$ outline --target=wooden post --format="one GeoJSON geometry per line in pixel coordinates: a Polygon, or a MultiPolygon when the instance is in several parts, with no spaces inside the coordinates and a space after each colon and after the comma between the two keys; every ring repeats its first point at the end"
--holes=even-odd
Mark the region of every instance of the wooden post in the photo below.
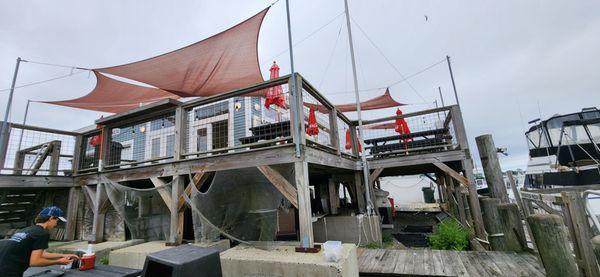
{"type": "Polygon", "coordinates": [[[294,171],[298,202],[300,238],[303,247],[314,247],[314,240],[312,222],[312,218],[311,201],[309,189],[308,166],[307,162],[294,162],[294,171]]]}
{"type": "Polygon", "coordinates": [[[335,178],[335,175],[328,179],[328,192],[329,200],[330,212],[333,216],[338,214],[339,200],[339,193],[338,189],[339,187],[339,183],[337,182],[337,178],[335,178]]]}
{"type": "Polygon", "coordinates": [[[352,149],[352,152],[354,156],[358,156],[359,155],[358,146],[359,146],[357,134],[356,126],[352,125],[350,126],[349,126],[352,149]]]}
{"type": "Polygon", "coordinates": [[[447,183],[451,189],[452,194],[451,195],[451,200],[455,205],[455,206],[459,221],[464,225],[462,226],[466,226],[466,218],[464,206],[463,199],[460,193],[460,185],[456,185],[454,181],[451,177],[447,175],[446,179],[447,183]]]}
{"type": "Polygon", "coordinates": [[[355,199],[359,209],[359,211],[362,213],[366,212],[366,207],[365,196],[363,188],[364,188],[363,183],[362,173],[360,172],[355,172],[354,177],[354,189],[356,196],[354,200],[353,198],[353,202],[355,199]]]}
{"type": "Polygon", "coordinates": [[[61,141],[57,140],[50,142],[51,152],[51,156],[49,168],[49,175],[56,175],[58,174],[60,159],[61,145],[61,141]]]}
{"type": "MultiPolygon", "coordinates": [[[[481,208],[480,207],[479,197],[477,191],[474,174],[473,173],[473,165],[472,160],[469,158],[462,161],[463,172],[469,183],[468,188],[468,197],[471,216],[476,236],[481,239],[486,239],[486,234],[483,221],[481,208]]],[[[471,157],[468,149],[465,150],[467,157],[471,157]]],[[[462,117],[460,117],[460,122],[462,122],[462,117]]]]}
{"type": "Polygon", "coordinates": [[[92,236],[92,243],[99,243],[103,241],[104,237],[104,230],[105,216],[106,212],[103,208],[104,204],[106,200],[106,194],[104,184],[100,183],[96,185],[96,189],[95,193],[90,196],[94,197],[93,207],[94,217],[93,215],[92,236]]]}
{"type": "Polygon", "coordinates": [[[452,179],[449,176],[444,174],[444,179],[445,187],[447,198],[448,209],[450,214],[456,218],[458,217],[456,205],[453,194],[453,184],[450,180],[452,179]]]}
{"type": "Polygon", "coordinates": [[[508,196],[501,169],[497,155],[497,149],[494,143],[492,136],[488,134],[476,137],[476,141],[486,180],[488,186],[492,197],[500,199],[504,203],[509,203],[508,196]]]}
{"type": "Polygon", "coordinates": [[[73,174],[77,174],[79,170],[82,153],[83,143],[83,136],[81,135],[77,135],[75,140],[75,144],[72,161],[72,170],[73,174]]]}
{"type": "Polygon", "coordinates": [[[483,217],[485,228],[488,234],[488,240],[493,251],[508,251],[505,240],[502,226],[500,222],[498,210],[498,205],[500,204],[500,200],[496,198],[486,198],[481,200],[481,205],[483,213],[483,217]]]}
{"type": "Polygon", "coordinates": [[[329,115],[330,127],[329,125],[330,131],[330,141],[331,145],[335,150],[336,148],[336,154],[339,155],[341,154],[340,147],[338,129],[337,114],[337,110],[335,107],[330,111],[329,115]]]}
{"type": "MultiPolygon", "coordinates": [[[[4,168],[5,164],[6,157],[8,150],[10,137],[10,133],[12,128],[11,123],[0,121],[0,128],[0,132],[4,132],[0,135],[1,140],[0,141],[0,168],[4,168]],[[2,126],[6,125],[6,127],[2,126]]],[[[21,129],[21,133],[25,130],[21,129]]]]}
{"type": "Polygon", "coordinates": [[[600,235],[593,237],[591,241],[594,252],[596,257],[596,261],[600,264],[600,235]]]}
{"type": "Polygon", "coordinates": [[[183,218],[180,213],[183,215],[183,211],[179,212],[179,196],[183,193],[184,187],[184,180],[183,176],[174,176],[175,180],[174,179],[171,186],[170,213],[170,227],[169,240],[167,245],[179,245],[181,242],[181,237],[183,218]]]}
{"type": "Polygon", "coordinates": [[[80,187],[72,187],[69,192],[69,196],[67,210],[67,214],[66,232],[65,236],[66,240],[74,240],[75,238],[76,227],[77,219],[77,215],[79,208],[78,206],[82,192],[80,187]]]}
{"type": "Polygon", "coordinates": [[[560,216],[549,214],[537,214],[526,218],[532,229],[533,237],[538,248],[539,255],[546,272],[546,275],[550,277],[575,276],[579,276],[579,274],[574,256],[571,252],[566,229],[560,216]]]}
{"type": "Polygon", "coordinates": [[[584,272],[585,276],[600,276],[600,272],[591,243],[592,238],[592,234],[587,215],[581,195],[577,192],[563,192],[561,193],[565,209],[564,214],[569,213],[572,226],[570,229],[572,242],[578,246],[573,248],[577,251],[576,254],[578,261],[579,268],[584,272]]]}
{"type": "Polygon", "coordinates": [[[512,251],[520,252],[527,249],[527,244],[524,231],[519,212],[518,205],[511,203],[507,204],[499,204],[497,208],[501,226],[504,235],[504,239],[506,244],[507,250],[512,251]]]}
{"type": "Polygon", "coordinates": [[[180,106],[175,109],[175,124],[174,143],[173,160],[176,161],[180,160],[183,153],[185,140],[185,128],[187,128],[186,120],[187,120],[186,113],[185,109],[180,106]]]}

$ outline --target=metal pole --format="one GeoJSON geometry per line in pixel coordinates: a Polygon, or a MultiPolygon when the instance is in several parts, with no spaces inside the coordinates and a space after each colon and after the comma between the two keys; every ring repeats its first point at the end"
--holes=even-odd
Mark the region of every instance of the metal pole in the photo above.
{"type": "Polygon", "coordinates": [[[348,5],[348,1],[344,0],[347,26],[351,58],[353,72],[353,76],[355,95],[356,105],[357,109],[358,129],[359,136],[358,140],[362,150],[361,158],[363,167],[363,174],[367,204],[367,213],[371,214],[373,208],[373,204],[371,200],[370,193],[369,172],[363,138],[364,138],[363,133],[361,114],[360,99],[359,95],[358,86],[356,67],[352,36],[351,29],[350,18],[348,5]]]}
{"type": "MultiPolygon", "coordinates": [[[[22,125],[25,125],[26,123],[27,118],[28,114],[28,111],[31,100],[27,100],[27,102],[24,116],[23,120],[22,125]]],[[[17,152],[21,150],[23,135],[23,134],[25,130],[23,129],[22,129],[20,134],[18,146],[17,152]]]]}
{"type": "Polygon", "coordinates": [[[450,57],[448,56],[446,56],[446,58],[448,66],[451,79],[453,87],[455,97],[457,105],[460,106],[460,105],[459,101],[455,84],[455,79],[454,81],[453,73],[451,65],[450,57]]]}
{"type": "Polygon", "coordinates": [[[438,89],[441,100],[442,107],[443,107],[445,106],[443,97],[442,93],[441,88],[442,87],[438,86],[438,89]]]}
{"type": "MultiPolygon", "coordinates": [[[[292,84],[290,90],[291,94],[290,96],[296,99],[296,78],[294,66],[293,46],[292,42],[291,23],[289,5],[289,0],[286,0],[287,29],[288,33],[288,38],[290,58],[290,63],[292,84]]],[[[301,128],[298,128],[300,119],[298,113],[298,109],[302,108],[302,103],[296,103],[296,107],[293,111],[292,115],[297,126],[294,126],[294,130],[297,134],[297,139],[301,136],[300,132],[301,128]]],[[[296,158],[301,156],[300,140],[298,139],[295,144],[295,148],[296,158]]]]}
{"type": "Polygon", "coordinates": [[[16,61],[16,65],[12,82],[6,109],[4,118],[2,126],[0,130],[0,151],[4,151],[8,150],[4,148],[4,142],[5,138],[4,138],[6,130],[8,123],[8,119],[10,111],[12,105],[12,101],[15,87],[17,77],[20,63],[22,61],[20,57],[18,57],[16,61]]]}

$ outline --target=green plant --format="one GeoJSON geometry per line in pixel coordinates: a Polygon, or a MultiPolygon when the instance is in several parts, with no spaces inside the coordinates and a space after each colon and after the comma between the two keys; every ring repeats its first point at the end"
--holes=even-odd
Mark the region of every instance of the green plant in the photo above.
{"type": "Polygon", "coordinates": [[[429,237],[430,246],[434,249],[447,250],[457,250],[461,251],[467,249],[469,242],[469,231],[453,219],[448,219],[443,221],[437,225],[437,230],[431,235],[429,237]]]}
{"type": "Polygon", "coordinates": [[[105,256],[101,258],[99,262],[100,264],[107,265],[109,264],[109,257],[107,256],[105,256]]]}
{"type": "Polygon", "coordinates": [[[388,232],[383,232],[382,235],[382,240],[384,248],[390,247],[393,246],[394,242],[394,239],[392,234],[388,232]]]}
{"type": "Polygon", "coordinates": [[[364,246],[368,249],[379,249],[380,247],[380,245],[376,242],[372,242],[364,246]]]}

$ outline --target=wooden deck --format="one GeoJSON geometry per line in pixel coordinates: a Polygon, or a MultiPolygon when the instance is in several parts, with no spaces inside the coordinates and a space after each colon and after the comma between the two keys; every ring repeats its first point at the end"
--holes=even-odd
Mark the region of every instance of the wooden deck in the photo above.
{"type": "Polygon", "coordinates": [[[536,256],[526,253],[489,251],[485,252],[465,251],[452,251],[421,249],[415,250],[360,249],[358,251],[358,259],[360,276],[478,276],[546,276],[543,267],[536,256]]]}

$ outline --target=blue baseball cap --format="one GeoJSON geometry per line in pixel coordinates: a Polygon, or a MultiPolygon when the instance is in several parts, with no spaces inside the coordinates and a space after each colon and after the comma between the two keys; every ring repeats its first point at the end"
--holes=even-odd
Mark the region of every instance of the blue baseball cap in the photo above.
{"type": "Polygon", "coordinates": [[[64,214],[63,211],[59,208],[55,206],[52,206],[44,208],[41,212],[40,212],[38,216],[43,217],[55,217],[59,218],[62,222],[66,222],[68,221],[64,218],[64,214]]]}

